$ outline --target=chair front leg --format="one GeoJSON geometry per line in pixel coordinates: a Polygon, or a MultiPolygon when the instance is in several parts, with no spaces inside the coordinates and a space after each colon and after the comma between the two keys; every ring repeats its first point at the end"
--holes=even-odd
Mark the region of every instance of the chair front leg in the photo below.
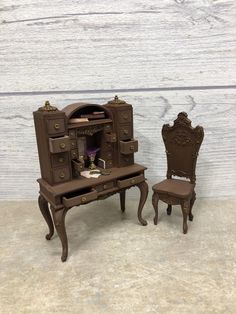
{"type": "Polygon", "coordinates": [[[187,219],[188,215],[190,211],[190,202],[189,200],[185,200],[181,205],[181,207],[183,215],[183,233],[186,234],[188,230],[187,219]]]}
{"type": "Polygon", "coordinates": [[[158,205],[159,197],[157,193],[155,192],[154,192],[152,197],[152,201],[153,207],[155,211],[154,224],[157,225],[158,219],[158,205]]]}
{"type": "Polygon", "coordinates": [[[192,197],[190,201],[190,207],[189,216],[189,220],[192,221],[194,216],[193,216],[192,212],[192,208],[196,199],[196,194],[194,190],[192,197]]]}

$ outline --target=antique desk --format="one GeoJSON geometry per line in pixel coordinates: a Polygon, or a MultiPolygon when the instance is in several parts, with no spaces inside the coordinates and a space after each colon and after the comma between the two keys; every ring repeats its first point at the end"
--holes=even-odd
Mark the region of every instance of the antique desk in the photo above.
{"type": "Polygon", "coordinates": [[[62,253],[61,260],[66,261],[68,254],[68,243],[65,224],[65,217],[68,210],[74,206],[86,204],[95,200],[104,199],[116,193],[120,194],[121,211],[125,211],[125,190],[137,185],[140,191],[140,199],[138,209],[138,219],[143,226],[148,224],[141,216],[142,210],[148,194],[148,187],[144,176],[145,167],[134,163],[134,153],[138,151],[138,141],[133,138],[133,110],[131,105],[121,100],[117,96],[105,105],[78,103],[72,104],[60,110],[46,102],[44,107],[39,108],[34,114],[34,119],[41,173],[42,178],[38,179],[40,188],[38,201],[40,210],[50,230],[45,239],[50,240],[54,232],[54,224],[62,244],[62,253]],[[100,177],[86,178],[83,173],[95,173],[101,171],[100,177]],[[97,167],[92,171],[88,170],[97,167]]]}

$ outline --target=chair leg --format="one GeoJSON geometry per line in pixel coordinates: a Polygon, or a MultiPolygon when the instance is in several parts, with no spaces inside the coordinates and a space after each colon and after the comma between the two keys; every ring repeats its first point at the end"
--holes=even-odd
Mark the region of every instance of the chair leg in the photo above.
{"type": "Polygon", "coordinates": [[[183,215],[183,233],[186,234],[188,230],[187,219],[190,209],[190,202],[188,201],[184,201],[181,205],[181,207],[183,215]]]}
{"type": "Polygon", "coordinates": [[[168,203],[167,211],[167,215],[171,215],[172,209],[172,205],[169,205],[168,203]]]}
{"type": "Polygon", "coordinates": [[[158,204],[159,198],[158,194],[154,192],[152,197],[152,201],[153,207],[155,211],[154,224],[157,225],[158,219],[158,204]]]}
{"type": "Polygon", "coordinates": [[[190,201],[190,207],[189,216],[189,220],[192,221],[194,217],[192,213],[192,208],[196,199],[196,194],[194,190],[193,195],[190,201]]]}
{"type": "Polygon", "coordinates": [[[126,190],[122,190],[120,193],[120,199],[121,211],[124,212],[125,210],[125,202],[126,190]]]}

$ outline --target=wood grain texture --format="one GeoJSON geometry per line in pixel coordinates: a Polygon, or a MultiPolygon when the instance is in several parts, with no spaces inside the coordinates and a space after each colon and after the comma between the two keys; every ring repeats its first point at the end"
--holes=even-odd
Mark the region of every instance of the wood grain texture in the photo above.
{"type": "MultiPolygon", "coordinates": [[[[183,111],[187,112],[194,125],[201,124],[205,129],[205,137],[200,152],[197,168],[197,190],[198,196],[212,197],[235,196],[236,178],[236,126],[235,122],[236,114],[236,106],[235,101],[236,91],[230,90],[218,90],[212,91],[204,90],[202,91],[179,91],[156,93],[125,93],[118,95],[134,106],[134,120],[135,136],[139,141],[139,151],[135,156],[135,161],[148,166],[147,176],[150,186],[165,177],[166,165],[165,152],[161,137],[161,128],[163,124],[174,120],[178,112],[183,111]]],[[[1,139],[0,162],[1,180],[0,199],[36,199],[38,188],[36,180],[40,175],[33,121],[32,112],[42,105],[45,100],[45,96],[27,96],[23,97],[0,97],[0,111],[1,139]]],[[[75,101],[89,101],[102,104],[114,97],[113,93],[105,93],[99,95],[95,94],[78,98],[78,95],[56,95],[50,97],[50,101],[60,108],[75,101]]]]}
{"type": "Polygon", "coordinates": [[[101,90],[116,89],[188,86],[235,85],[236,81],[234,70],[236,66],[236,3],[232,0],[201,0],[197,1],[171,0],[160,1],[150,0],[140,2],[135,0],[107,1],[95,1],[91,0],[75,1],[56,0],[51,2],[27,0],[18,1],[6,0],[0,4],[0,75],[1,91],[7,92],[22,91],[44,91],[57,90],[62,91],[71,90],[101,90]]]}

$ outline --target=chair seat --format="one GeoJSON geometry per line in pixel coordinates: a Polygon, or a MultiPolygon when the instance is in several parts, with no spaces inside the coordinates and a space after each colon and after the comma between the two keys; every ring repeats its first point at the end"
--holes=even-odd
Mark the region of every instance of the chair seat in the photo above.
{"type": "Polygon", "coordinates": [[[162,181],[159,183],[155,184],[152,188],[154,192],[160,193],[164,193],[180,198],[188,198],[192,193],[194,189],[195,185],[187,181],[176,179],[167,179],[162,181]]]}

